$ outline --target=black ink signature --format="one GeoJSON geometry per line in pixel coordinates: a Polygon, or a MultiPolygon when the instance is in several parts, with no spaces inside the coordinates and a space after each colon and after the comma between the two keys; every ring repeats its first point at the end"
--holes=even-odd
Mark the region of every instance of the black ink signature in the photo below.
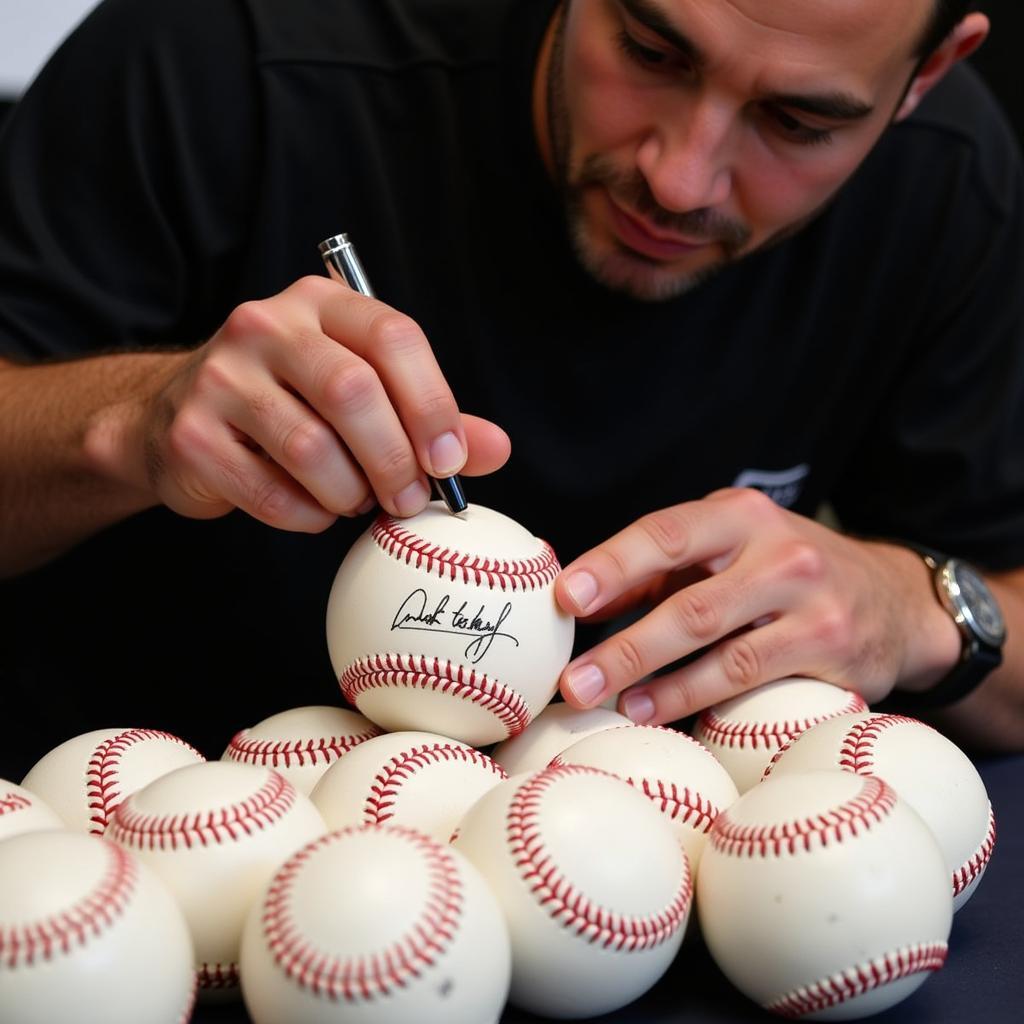
{"type": "Polygon", "coordinates": [[[506,603],[493,623],[486,617],[483,604],[475,614],[467,611],[467,602],[463,602],[458,609],[448,612],[449,595],[443,595],[431,611],[428,605],[428,596],[425,590],[417,589],[404,599],[395,615],[391,626],[391,630],[414,630],[469,637],[473,638],[464,651],[465,655],[474,664],[478,663],[487,653],[496,638],[508,639],[518,648],[519,640],[510,633],[501,631],[501,627],[511,613],[512,608],[511,601],[506,603]]]}

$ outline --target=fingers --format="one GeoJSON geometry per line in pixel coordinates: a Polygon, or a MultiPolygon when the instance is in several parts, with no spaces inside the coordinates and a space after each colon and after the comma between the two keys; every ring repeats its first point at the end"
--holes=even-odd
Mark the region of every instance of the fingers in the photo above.
{"type": "Polygon", "coordinates": [[[714,559],[723,567],[738,553],[749,533],[738,515],[714,515],[715,506],[700,502],[688,502],[647,515],[567,566],[556,582],[556,597],[563,609],[575,615],[591,615],[652,576],[684,566],[700,565],[714,559]]]}
{"type": "Polygon", "coordinates": [[[562,674],[561,687],[566,699],[579,706],[591,706],[620,691],[684,655],[709,645],[765,614],[764,595],[734,573],[730,576],[717,576],[684,588],[668,598],[637,622],[621,630],[568,665],[562,674]]]}
{"type": "Polygon", "coordinates": [[[479,476],[491,473],[503,466],[510,456],[511,444],[507,433],[495,424],[487,420],[467,414],[462,414],[462,421],[468,446],[468,455],[466,463],[461,472],[468,476],[479,476]]]}
{"type": "Polygon", "coordinates": [[[319,532],[329,527],[336,517],[305,491],[279,466],[251,450],[246,439],[220,420],[197,413],[178,417],[167,438],[168,451],[182,470],[171,493],[160,495],[168,506],[184,515],[206,517],[224,514],[231,507],[236,507],[270,526],[302,532],[319,532]]]}
{"type": "Polygon", "coordinates": [[[759,628],[747,630],[721,643],[690,664],[673,672],[628,689],[623,693],[618,703],[621,712],[638,724],[661,724],[672,722],[768,682],[795,675],[825,678],[820,669],[799,662],[802,645],[794,642],[791,626],[774,621],[759,628]]]}
{"type": "MultiPolygon", "coordinates": [[[[426,473],[436,477],[450,476],[463,470],[467,456],[467,441],[457,405],[427,339],[415,321],[380,302],[355,295],[343,287],[337,287],[320,306],[320,321],[323,332],[372,366],[408,436],[419,464],[426,473]]],[[[333,422],[331,410],[320,410],[333,422]]]]}

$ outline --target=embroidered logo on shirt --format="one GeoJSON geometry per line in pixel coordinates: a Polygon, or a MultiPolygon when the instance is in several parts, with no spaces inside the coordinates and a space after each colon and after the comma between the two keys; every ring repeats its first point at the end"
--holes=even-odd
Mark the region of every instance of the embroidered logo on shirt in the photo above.
{"type": "Polygon", "coordinates": [[[758,489],[767,495],[777,504],[785,508],[791,508],[799,497],[810,471],[809,464],[800,464],[789,469],[778,471],[771,471],[755,469],[744,470],[737,476],[732,486],[739,488],[747,487],[758,489]]]}

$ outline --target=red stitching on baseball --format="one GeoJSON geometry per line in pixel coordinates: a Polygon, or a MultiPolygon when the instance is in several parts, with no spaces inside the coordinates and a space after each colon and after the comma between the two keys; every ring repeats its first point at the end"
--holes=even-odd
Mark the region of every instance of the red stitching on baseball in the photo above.
{"type": "Polygon", "coordinates": [[[862,712],[868,710],[867,704],[859,694],[849,691],[847,703],[839,709],[806,719],[789,721],[760,723],[728,720],[710,708],[701,713],[698,722],[698,729],[708,737],[708,742],[732,748],[749,746],[755,749],[762,745],[767,749],[781,746],[791,738],[822,721],[846,714],[862,712]]]}
{"type": "Polygon", "coordinates": [[[874,960],[866,961],[830,976],[797,989],[764,1005],[766,1009],[779,1015],[791,1019],[827,1009],[862,995],[874,989],[920,972],[939,970],[945,962],[947,954],[947,944],[942,941],[910,945],[884,954],[874,960]]]}
{"type": "Polygon", "coordinates": [[[996,839],[996,830],[994,814],[989,803],[988,827],[985,838],[976,850],[961,867],[953,872],[953,896],[957,896],[965,890],[973,881],[981,875],[991,857],[996,839]]]}
{"type": "Polygon", "coordinates": [[[657,913],[643,916],[620,914],[594,903],[565,877],[546,850],[539,822],[540,805],[545,792],[556,782],[571,775],[588,775],[612,777],[609,773],[582,765],[558,765],[536,773],[515,791],[507,811],[506,834],[511,854],[522,878],[542,909],[560,924],[588,942],[613,950],[640,951],[656,947],[674,935],[685,921],[692,895],[692,881],[687,860],[683,858],[683,873],[679,888],[668,905],[657,913]]]}
{"type": "Polygon", "coordinates": [[[931,728],[915,719],[900,715],[884,714],[854,723],[843,738],[839,754],[839,766],[843,769],[861,775],[869,775],[874,773],[873,759],[875,742],[883,731],[895,725],[911,723],[931,728]]]}
{"type": "Polygon", "coordinates": [[[241,839],[263,829],[283,817],[295,802],[296,790],[281,774],[270,770],[270,778],[247,800],[222,808],[187,814],[165,815],[146,814],[134,808],[135,795],[131,796],[117,808],[111,826],[111,835],[117,842],[141,850],[175,850],[180,847],[207,846],[241,839]]]}
{"type": "Polygon", "coordinates": [[[815,843],[822,848],[834,842],[842,842],[877,824],[890,814],[898,799],[894,790],[879,777],[865,776],[859,794],[840,805],[810,817],[772,825],[739,825],[731,820],[729,808],[722,812],[712,829],[709,840],[715,849],[734,856],[776,856],[811,850],[815,843]]]}
{"type": "Polygon", "coordinates": [[[273,878],[263,905],[264,936],[273,959],[289,979],[314,996],[349,1002],[386,997],[435,965],[446,953],[457,931],[463,910],[462,884],[455,859],[440,844],[415,831],[398,826],[388,826],[388,834],[410,843],[428,862],[429,888],[421,915],[409,931],[385,949],[361,955],[339,956],[317,947],[303,936],[300,926],[293,920],[292,889],[305,864],[322,849],[368,829],[351,827],[327,834],[305,846],[287,861],[273,878]]]}
{"type": "Polygon", "coordinates": [[[87,945],[90,940],[97,938],[119,918],[129,904],[136,888],[138,874],[135,858],[110,842],[102,844],[109,860],[98,884],[72,906],[44,920],[20,922],[16,925],[0,925],[0,966],[11,969],[21,966],[31,966],[40,960],[48,961],[57,954],[67,955],[87,945]]]}
{"type": "Polygon", "coordinates": [[[10,813],[31,808],[33,805],[31,801],[23,795],[10,791],[0,797],[0,816],[10,813]]]}
{"type": "Polygon", "coordinates": [[[369,690],[392,687],[431,690],[457,699],[468,700],[497,717],[506,729],[509,737],[517,735],[525,729],[532,716],[528,706],[519,693],[490,678],[485,674],[444,659],[423,656],[392,654],[377,654],[358,659],[344,669],[338,683],[346,700],[357,707],[359,696],[369,690]]]}
{"type": "Polygon", "coordinates": [[[191,751],[204,762],[202,755],[182,739],[167,732],[149,729],[131,729],[123,732],[99,744],[89,759],[87,771],[87,799],[90,812],[90,833],[103,834],[121,799],[120,780],[120,762],[126,751],[136,744],[146,740],[156,739],[169,741],[191,751]]]}
{"type": "Polygon", "coordinates": [[[489,757],[472,748],[442,743],[435,743],[415,746],[392,757],[376,774],[364,807],[364,824],[382,824],[394,816],[393,808],[403,784],[418,771],[435,764],[458,762],[477,765],[504,780],[508,777],[507,772],[489,757]]]}
{"type": "Polygon", "coordinates": [[[362,732],[345,736],[328,737],[293,740],[270,740],[246,739],[251,730],[246,728],[238,732],[230,741],[227,752],[228,757],[233,761],[277,768],[302,767],[308,765],[315,766],[320,759],[327,766],[364,741],[382,735],[384,731],[374,725],[362,732]]]}
{"type": "Polygon", "coordinates": [[[504,590],[533,590],[548,584],[557,576],[561,568],[553,550],[545,541],[539,541],[542,550],[538,556],[522,560],[500,560],[467,555],[449,548],[443,548],[415,534],[386,513],[381,513],[371,528],[371,536],[384,553],[418,569],[455,581],[504,590]]]}
{"type": "Polygon", "coordinates": [[[196,974],[198,988],[204,990],[218,990],[234,988],[239,986],[240,982],[239,968],[237,963],[204,963],[198,966],[196,974]]]}

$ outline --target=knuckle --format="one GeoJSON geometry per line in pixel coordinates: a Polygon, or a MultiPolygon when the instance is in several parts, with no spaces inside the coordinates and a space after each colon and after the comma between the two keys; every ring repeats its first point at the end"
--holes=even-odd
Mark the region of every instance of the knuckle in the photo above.
{"type": "Polygon", "coordinates": [[[642,529],[660,551],[673,563],[679,563],[685,560],[689,544],[690,533],[683,515],[678,509],[665,509],[646,515],[638,522],[642,529]]]}
{"type": "Polygon", "coordinates": [[[632,636],[620,634],[612,644],[611,651],[618,671],[623,679],[631,683],[637,681],[646,674],[647,669],[644,655],[640,646],[632,636]]]}
{"type": "Polygon", "coordinates": [[[251,484],[249,501],[252,514],[261,520],[272,525],[280,524],[285,520],[292,504],[291,496],[274,479],[262,479],[251,484]]]}
{"type": "Polygon", "coordinates": [[[850,610],[834,602],[825,605],[818,610],[813,627],[813,635],[817,644],[834,655],[844,657],[852,650],[856,635],[854,617],[850,610]]]}
{"type": "Polygon", "coordinates": [[[194,394],[202,399],[212,399],[233,392],[236,386],[234,375],[228,361],[214,354],[203,360],[195,370],[192,382],[194,394]]]}
{"type": "Polygon", "coordinates": [[[803,540],[791,540],[778,549],[777,558],[784,578],[811,583],[819,583],[823,578],[826,571],[825,557],[821,549],[815,545],[803,540]]]}
{"type": "Polygon", "coordinates": [[[722,647],[720,661],[722,672],[729,684],[739,691],[750,689],[760,681],[761,671],[761,660],[754,645],[744,637],[738,637],[722,647]]]}
{"type": "Polygon", "coordinates": [[[763,492],[755,488],[746,487],[731,489],[730,499],[741,512],[759,521],[774,517],[779,511],[779,506],[763,492]]]}
{"type": "Polygon", "coordinates": [[[390,479],[399,478],[412,478],[418,474],[418,467],[411,447],[404,440],[382,445],[375,451],[373,470],[376,474],[390,479]]]}
{"type": "Polygon", "coordinates": [[[416,397],[417,415],[425,419],[435,419],[443,416],[454,415],[456,411],[455,401],[450,391],[445,387],[425,387],[416,397]]]}
{"type": "Polygon", "coordinates": [[[304,299],[318,302],[325,294],[329,294],[333,284],[329,278],[316,275],[304,275],[295,281],[287,290],[304,299]]]}
{"type": "Polygon", "coordinates": [[[683,635],[691,637],[703,644],[718,637],[721,631],[721,618],[717,609],[704,594],[692,589],[683,589],[670,600],[670,605],[674,613],[679,630],[683,635]]]}
{"type": "Polygon", "coordinates": [[[658,681],[662,697],[662,705],[669,709],[673,717],[677,717],[682,713],[688,713],[698,709],[699,703],[694,692],[693,680],[685,674],[674,674],[658,681]]]}
{"type": "Polygon", "coordinates": [[[411,350],[419,348],[425,344],[425,337],[417,324],[412,318],[392,309],[387,309],[373,318],[369,326],[368,337],[372,350],[381,354],[400,358],[411,350]]]}
{"type": "Polygon", "coordinates": [[[173,418],[167,430],[165,444],[167,454],[171,460],[189,465],[194,462],[198,453],[206,451],[209,447],[209,436],[204,422],[197,416],[187,411],[183,411],[173,418]]]}
{"type": "Polygon", "coordinates": [[[225,339],[235,343],[248,341],[256,336],[272,333],[277,327],[276,320],[266,300],[251,300],[241,304],[232,311],[225,322],[222,332],[225,339]]]}
{"type": "Polygon", "coordinates": [[[324,424],[308,419],[299,423],[286,432],[281,444],[282,453],[286,462],[301,469],[316,466],[325,459],[333,446],[333,437],[331,431],[324,424]]]}
{"type": "Polygon", "coordinates": [[[381,386],[377,375],[369,365],[359,360],[344,362],[330,370],[325,379],[323,386],[324,398],[330,408],[360,411],[370,404],[380,391],[381,386]]]}

